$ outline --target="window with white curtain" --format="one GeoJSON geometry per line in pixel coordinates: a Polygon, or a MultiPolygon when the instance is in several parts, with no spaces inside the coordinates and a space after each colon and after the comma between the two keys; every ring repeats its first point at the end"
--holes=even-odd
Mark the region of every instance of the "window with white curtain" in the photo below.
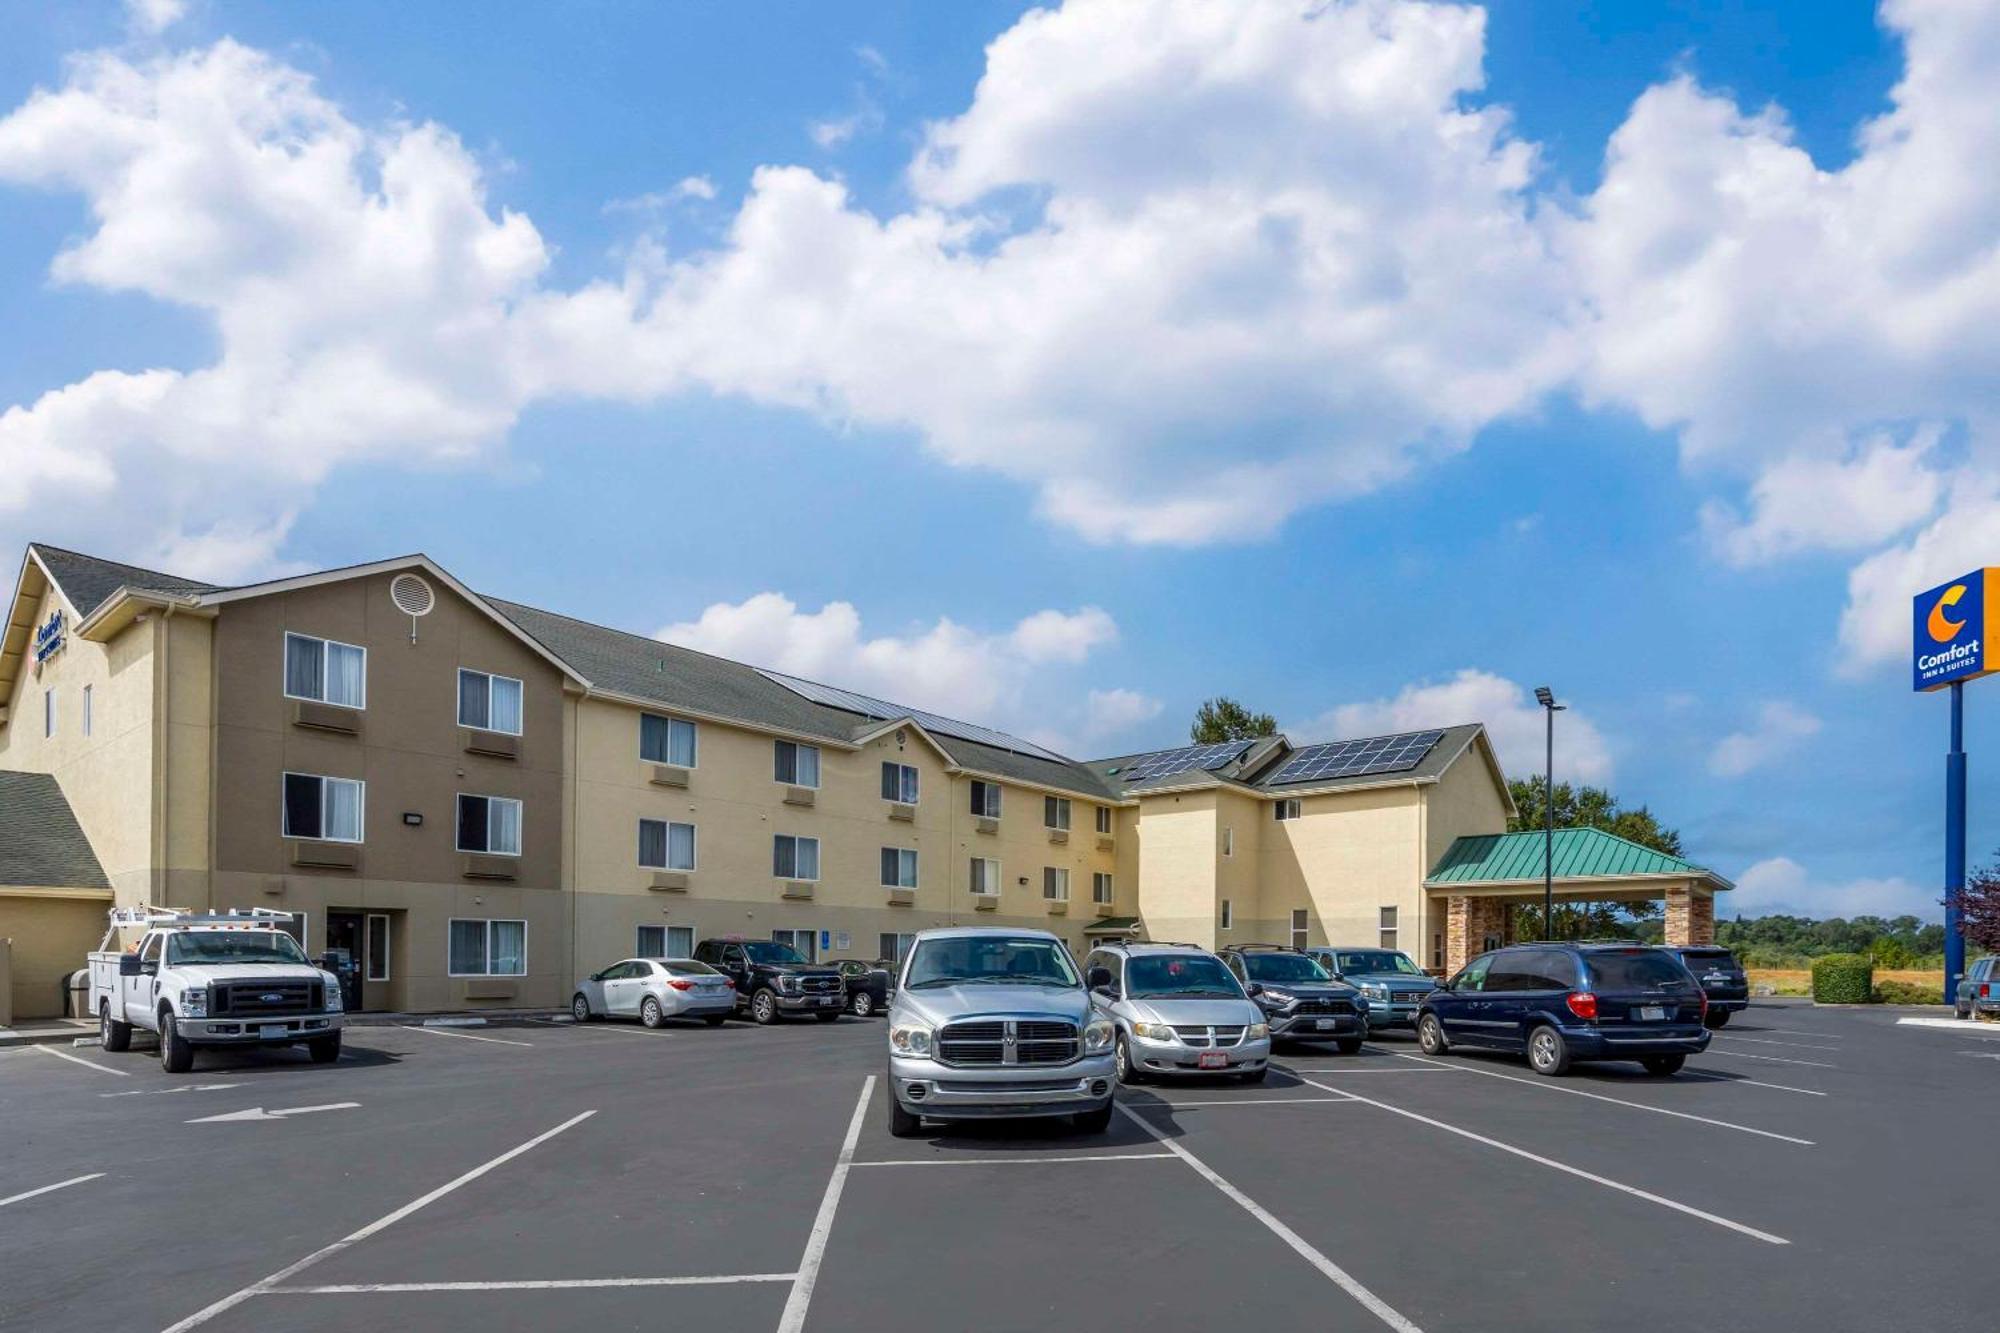
{"type": "Polygon", "coordinates": [[[521,828],[522,802],[517,799],[494,796],[460,794],[457,799],[457,850],[464,852],[504,855],[519,855],[521,851],[521,828]]]}
{"type": "Polygon", "coordinates": [[[913,849],[885,847],[880,849],[881,883],[886,887],[915,889],[918,883],[918,852],[913,849]]]}
{"type": "Polygon", "coordinates": [[[698,763],[697,726],[691,721],[650,714],[641,714],[641,756],[644,761],[693,768],[698,763]]]}
{"type": "Polygon", "coordinates": [[[1107,835],[1113,833],[1113,813],[1111,807],[1098,805],[1095,809],[1095,824],[1097,833],[1107,835]]]}
{"type": "Polygon", "coordinates": [[[781,783],[816,789],[820,784],[820,749],[813,745],[780,740],[774,742],[774,780],[781,783]]]}
{"type": "Polygon", "coordinates": [[[461,726],[515,735],[522,734],[523,684],[517,679],[461,668],[458,674],[458,722],[461,726]]]}
{"type": "Polygon", "coordinates": [[[974,780],[969,783],[970,797],[970,813],[978,817],[997,819],[1001,818],[1002,790],[999,785],[981,780],[974,780]]]}
{"type": "Polygon", "coordinates": [[[819,879],[819,842],[817,838],[781,834],[774,837],[774,875],[782,879],[806,881],[819,879]]]}
{"type": "Polygon", "coordinates": [[[521,920],[451,919],[448,924],[448,973],[453,976],[525,976],[526,922],[521,920]]]}
{"type": "Polygon", "coordinates": [[[1383,906],[1378,909],[1378,943],[1380,948],[1393,950],[1398,948],[1398,908],[1394,906],[1383,906]]]}
{"type": "Polygon", "coordinates": [[[1047,901],[1069,901],[1070,873],[1066,868],[1045,867],[1043,879],[1044,896],[1047,901]]]}
{"type": "Polygon", "coordinates": [[[1071,825],[1072,808],[1070,799],[1051,796],[1045,796],[1045,827],[1055,830],[1068,831],[1071,825]]]}
{"type": "Polygon", "coordinates": [[[645,819],[639,820],[639,866],[646,868],[679,871],[693,871],[696,867],[696,830],[694,824],[645,819]]]}
{"type": "Polygon", "coordinates": [[[1112,874],[1103,872],[1093,872],[1093,903],[1107,906],[1113,902],[1115,896],[1112,874]]]}
{"type": "Polygon", "coordinates": [[[354,843],[363,842],[365,785],[357,780],[287,772],[283,777],[282,833],[284,837],[354,843]]]}
{"type": "Polygon", "coordinates": [[[361,647],[289,632],[285,636],[284,692],[287,697],[360,709],[365,707],[366,650],[361,647]]]}
{"type": "Polygon", "coordinates": [[[1001,863],[995,858],[972,858],[970,862],[970,891],[977,896],[996,896],[1000,893],[1001,875],[1001,863]]]}
{"type": "Polygon", "coordinates": [[[635,956],[646,958],[689,959],[694,951],[694,929],[689,926],[642,925],[638,927],[638,945],[635,956]]]}

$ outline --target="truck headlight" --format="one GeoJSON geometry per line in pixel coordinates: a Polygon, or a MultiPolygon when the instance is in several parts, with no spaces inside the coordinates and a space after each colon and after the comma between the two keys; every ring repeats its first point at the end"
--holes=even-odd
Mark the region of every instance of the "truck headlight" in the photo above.
{"type": "Polygon", "coordinates": [[[1261,994],[1259,998],[1279,1008],[1288,1007],[1296,1003],[1296,997],[1291,993],[1267,988],[1261,994]]]}
{"type": "Polygon", "coordinates": [[[1177,1042],[1178,1035],[1172,1026],[1160,1023],[1133,1022],[1133,1031],[1136,1036],[1148,1040],[1159,1042],[1177,1042]]]}
{"type": "Polygon", "coordinates": [[[181,1013],[183,1017],[194,1018],[203,1018],[207,1016],[207,987],[188,987],[183,990],[181,996],[181,1013]]]}
{"type": "Polygon", "coordinates": [[[344,999],[341,986],[337,978],[327,975],[323,975],[324,1012],[341,1012],[344,1008],[344,999]]]}
{"type": "Polygon", "coordinates": [[[892,1024],[889,1035],[892,1054],[906,1058],[927,1059],[932,1055],[933,1028],[925,1024],[905,1021],[892,1024]]]}
{"type": "Polygon", "coordinates": [[[1371,1000],[1380,1002],[1387,1003],[1390,997],[1386,985],[1370,984],[1361,988],[1364,995],[1371,1000]]]}
{"type": "Polygon", "coordinates": [[[796,975],[784,974],[777,977],[777,987],[782,991],[789,993],[798,991],[800,984],[800,980],[796,975]]]}
{"type": "Polygon", "coordinates": [[[1245,1035],[1245,1040],[1252,1041],[1268,1039],[1270,1035],[1269,1025],[1265,1023],[1253,1023],[1248,1026],[1245,1035]]]}
{"type": "Polygon", "coordinates": [[[1096,1053],[1109,1050],[1113,1044],[1116,1030],[1110,1020],[1099,1016],[1091,1019],[1083,1028],[1083,1042],[1085,1053],[1096,1053]]]}

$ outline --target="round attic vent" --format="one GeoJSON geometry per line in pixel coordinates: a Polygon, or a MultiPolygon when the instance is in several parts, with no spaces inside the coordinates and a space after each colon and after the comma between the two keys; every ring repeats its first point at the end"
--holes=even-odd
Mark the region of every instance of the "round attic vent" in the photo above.
{"type": "Polygon", "coordinates": [[[413,617],[428,615],[434,608],[436,600],[434,591],[429,583],[417,575],[405,573],[397,576],[391,581],[390,592],[392,601],[399,611],[413,617]]]}

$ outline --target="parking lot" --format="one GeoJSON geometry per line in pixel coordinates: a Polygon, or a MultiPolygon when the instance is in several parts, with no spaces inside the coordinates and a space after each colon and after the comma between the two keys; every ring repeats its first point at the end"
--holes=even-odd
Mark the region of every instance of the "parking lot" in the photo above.
{"type": "Polygon", "coordinates": [[[1643,1321],[1741,1329],[1973,1326],[2000,1302],[2000,1280],[1981,1259],[2000,1179],[1987,1108],[2000,1084],[2000,1039],[1896,1026],[1893,1011],[1829,1011],[1774,1000],[1743,1013],[1685,1073],[1662,1081],[1613,1065],[1550,1081],[1499,1055],[1424,1060],[1407,1040],[1374,1040],[1359,1057],[1289,1051],[1264,1086],[1196,1082],[1122,1092],[1110,1134],[1080,1139],[1063,1124],[979,1124],[897,1141],[886,1133],[881,1021],[661,1030],[523,1019],[464,1028],[354,1027],[338,1065],[314,1068],[302,1053],[202,1056],[192,1075],[167,1076],[147,1054],[49,1046],[0,1051],[0,1099],[11,1146],[0,1168],[0,1327],[237,1330],[395,1328],[1024,1329],[1405,1329],[1614,1328],[1643,1321]]]}

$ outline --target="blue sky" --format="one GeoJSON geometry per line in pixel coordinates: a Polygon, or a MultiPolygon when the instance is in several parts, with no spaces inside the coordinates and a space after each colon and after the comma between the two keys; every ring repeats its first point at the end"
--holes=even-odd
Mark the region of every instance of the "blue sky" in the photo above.
{"type": "MultiPolygon", "coordinates": [[[[1899,653],[1907,594],[2000,556],[2000,485],[1985,460],[1995,405],[1992,251],[2000,225],[1981,90],[2000,35],[1938,0],[1864,4],[1246,5],[1233,25],[1198,6],[838,5],[525,6],[273,5],[152,3],[15,10],[0,68],[0,466],[27,479],[0,503],[0,540],[41,539],[226,580],[423,548],[479,588],[972,716],[1091,754],[1175,744],[1199,698],[1224,691],[1275,713],[1298,738],[1485,719],[1511,768],[1538,764],[1536,683],[1569,700],[1558,762],[1679,826],[1692,855],[1743,881],[1742,908],[1937,913],[1944,700],[1910,695],[1899,653]],[[1906,83],[1909,46],[1946,54],[1906,83]]],[[[1974,852],[2000,841],[2000,767],[1979,762],[2000,728],[1971,693],[1974,852]]]]}

